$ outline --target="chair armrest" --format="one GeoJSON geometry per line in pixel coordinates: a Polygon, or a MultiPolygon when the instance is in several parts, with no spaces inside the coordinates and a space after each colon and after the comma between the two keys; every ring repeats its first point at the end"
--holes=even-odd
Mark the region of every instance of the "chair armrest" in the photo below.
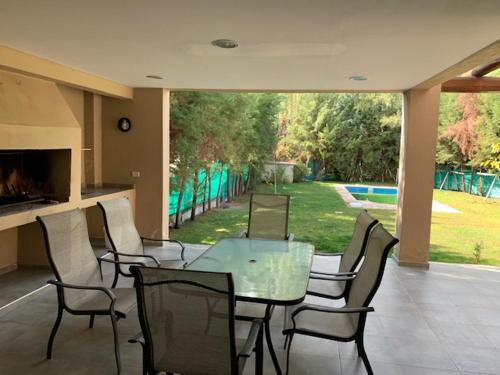
{"type": "Polygon", "coordinates": [[[152,238],[144,237],[141,236],[141,241],[145,241],[158,242],[168,242],[175,243],[179,245],[181,249],[181,259],[184,260],[185,260],[184,256],[185,246],[182,242],[177,240],[171,239],[156,239],[152,238]]]}
{"type": "Polygon", "coordinates": [[[247,358],[250,357],[256,345],[257,340],[262,326],[262,319],[254,319],[251,326],[248,337],[243,347],[239,353],[238,352],[238,357],[243,357],[247,358]]]}
{"type": "Polygon", "coordinates": [[[298,308],[293,312],[291,316],[292,320],[293,320],[295,316],[304,311],[315,311],[327,313],[341,313],[345,314],[356,313],[364,313],[371,312],[375,311],[373,307],[363,307],[351,308],[343,307],[339,308],[314,305],[305,304],[298,308]]]}
{"type": "Polygon", "coordinates": [[[50,280],[46,282],[49,284],[54,285],[59,288],[64,288],[82,290],[91,290],[100,291],[104,293],[109,297],[111,301],[110,308],[112,308],[116,300],[116,296],[115,295],[111,290],[112,289],[100,286],[86,286],[70,284],[61,282],[62,281],[54,280],[50,280]]]}
{"type": "Polygon", "coordinates": [[[242,230],[238,235],[238,238],[246,238],[247,236],[247,232],[246,230],[242,230]]]}
{"type": "Polygon", "coordinates": [[[146,267],[147,266],[144,262],[130,261],[131,262],[123,261],[118,261],[110,259],[104,258],[98,258],[99,263],[104,262],[116,264],[131,265],[138,265],[146,267]]]}
{"type": "Polygon", "coordinates": [[[128,339],[128,342],[131,343],[139,343],[142,345],[144,345],[145,344],[142,332],[140,332],[136,334],[128,339]]]}
{"type": "Polygon", "coordinates": [[[323,280],[332,281],[350,281],[352,280],[357,276],[355,275],[338,276],[334,275],[321,275],[313,274],[308,277],[311,279],[323,280]]]}
{"type": "Polygon", "coordinates": [[[315,251],[314,256],[329,256],[327,257],[335,256],[339,256],[341,257],[345,254],[343,253],[328,253],[316,252],[315,251]]]}
{"type": "Polygon", "coordinates": [[[110,254],[115,255],[115,254],[120,256],[129,257],[139,257],[151,259],[159,266],[161,265],[160,261],[155,257],[151,255],[143,254],[131,254],[118,252],[113,251],[109,251],[99,259],[103,259],[106,255],[110,254]]]}
{"type": "Polygon", "coordinates": [[[334,277],[343,276],[353,276],[357,275],[357,272],[346,272],[330,273],[317,271],[311,270],[310,273],[316,275],[322,275],[334,277]]]}
{"type": "Polygon", "coordinates": [[[293,241],[295,236],[294,233],[288,233],[287,240],[289,241],[293,241]]]}
{"type": "Polygon", "coordinates": [[[144,237],[141,236],[141,240],[145,241],[158,242],[169,242],[176,243],[183,249],[185,248],[184,244],[181,241],[173,239],[159,239],[144,237]]]}

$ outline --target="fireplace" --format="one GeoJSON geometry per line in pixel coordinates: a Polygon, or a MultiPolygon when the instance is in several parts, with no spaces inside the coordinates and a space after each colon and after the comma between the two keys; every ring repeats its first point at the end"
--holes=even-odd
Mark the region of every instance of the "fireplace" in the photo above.
{"type": "Polygon", "coordinates": [[[55,149],[53,150],[0,150],[0,210],[27,205],[65,202],[69,200],[70,192],[71,149],[55,149]]]}

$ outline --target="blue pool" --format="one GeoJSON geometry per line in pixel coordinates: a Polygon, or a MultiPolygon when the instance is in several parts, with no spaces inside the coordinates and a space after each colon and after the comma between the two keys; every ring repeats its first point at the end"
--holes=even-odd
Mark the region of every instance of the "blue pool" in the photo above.
{"type": "Polygon", "coordinates": [[[350,193],[367,194],[376,194],[393,195],[397,195],[397,188],[393,187],[381,187],[363,186],[345,185],[345,187],[350,193]]]}

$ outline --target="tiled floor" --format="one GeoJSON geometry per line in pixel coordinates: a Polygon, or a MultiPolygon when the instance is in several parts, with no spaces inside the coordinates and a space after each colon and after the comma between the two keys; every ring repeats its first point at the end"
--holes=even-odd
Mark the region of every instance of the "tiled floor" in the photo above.
{"type": "MultiPolygon", "coordinates": [[[[389,260],[383,282],[373,303],[376,311],[369,316],[365,333],[366,349],[376,375],[415,375],[500,374],[500,269],[481,267],[440,264],[432,263],[429,271],[399,267],[389,260]]],[[[87,329],[88,318],[65,315],[54,345],[53,359],[47,362],[44,356],[47,339],[55,317],[55,290],[50,286],[10,311],[0,315],[0,374],[112,374],[116,372],[112,355],[112,339],[109,318],[96,318],[95,329],[87,329]]],[[[291,356],[291,374],[345,374],[366,374],[353,343],[339,343],[296,335],[291,356]]],[[[121,351],[125,374],[141,374],[141,353],[139,346],[127,343],[127,339],[139,330],[137,315],[133,310],[125,320],[119,322],[121,351]]],[[[281,334],[282,309],[277,307],[272,321],[273,337],[280,361],[284,366],[283,338],[281,334]]],[[[245,336],[247,324],[240,323],[237,332],[239,337],[245,336]]],[[[202,246],[188,249],[188,254],[191,258],[201,251],[202,246]]],[[[266,354],[265,375],[274,373],[266,354]]],[[[251,359],[245,373],[253,373],[253,362],[251,359]]],[[[110,273],[106,272],[108,281],[110,273]]]]}

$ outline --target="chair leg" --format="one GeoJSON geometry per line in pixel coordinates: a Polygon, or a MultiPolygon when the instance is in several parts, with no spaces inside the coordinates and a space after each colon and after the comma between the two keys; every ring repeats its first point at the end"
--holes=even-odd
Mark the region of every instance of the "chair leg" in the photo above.
{"type": "Polygon", "coordinates": [[[95,316],[96,315],[92,314],[90,316],[89,324],[89,328],[93,328],[94,324],[94,320],[95,316]]]}
{"type": "Polygon", "coordinates": [[[289,334],[286,334],[285,339],[285,340],[284,344],[283,349],[286,350],[289,337],[289,334]]]}
{"type": "Polygon", "coordinates": [[[111,319],[113,330],[114,341],[115,357],[118,373],[119,375],[121,372],[121,362],[119,348],[119,341],[117,327],[117,321],[116,317],[113,312],[111,315],[111,319]]]}
{"type": "Polygon", "coordinates": [[[117,265],[115,268],[115,273],[113,281],[111,288],[115,288],[117,284],[119,275],[119,270],[117,265]]]}
{"type": "Polygon", "coordinates": [[[263,338],[264,340],[263,333],[263,327],[261,327],[259,331],[259,332],[255,349],[255,375],[263,375],[263,338]]]}
{"type": "Polygon", "coordinates": [[[288,344],[286,356],[286,370],[285,374],[288,375],[289,371],[290,354],[291,348],[292,343],[294,334],[292,333],[287,336],[288,340],[288,344]]]}
{"type": "Polygon", "coordinates": [[[58,310],[57,317],[51,332],[48,343],[46,357],[49,361],[51,359],[52,355],[52,350],[53,342],[61,322],[62,318],[63,310],[62,308],[58,306],[58,310]]]}
{"type": "Polygon", "coordinates": [[[373,375],[373,371],[372,369],[365,350],[364,345],[363,336],[361,336],[356,339],[356,343],[358,352],[358,355],[361,357],[365,367],[368,375],[373,375]]]}

